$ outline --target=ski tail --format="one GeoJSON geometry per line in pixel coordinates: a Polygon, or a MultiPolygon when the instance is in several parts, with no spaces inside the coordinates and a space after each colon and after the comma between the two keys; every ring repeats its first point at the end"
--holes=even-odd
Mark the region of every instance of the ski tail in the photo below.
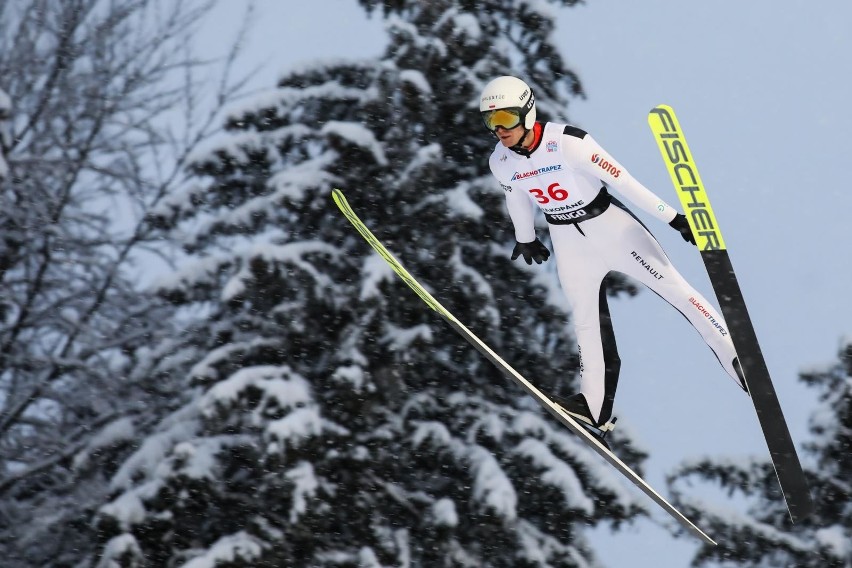
{"type": "Polygon", "coordinates": [[[686,216],[690,224],[723,315],[726,321],[770,454],[792,521],[797,522],[811,514],[814,508],[807,482],[792,440],[737,279],[716,217],[681,128],[673,109],[666,105],[659,105],[650,111],[648,120],[686,216]]]}

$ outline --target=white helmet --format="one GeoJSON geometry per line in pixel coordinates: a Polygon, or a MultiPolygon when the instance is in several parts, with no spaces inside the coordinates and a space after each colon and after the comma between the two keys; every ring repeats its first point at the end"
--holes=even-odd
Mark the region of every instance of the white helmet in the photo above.
{"type": "Polygon", "coordinates": [[[482,92],[480,100],[480,112],[487,128],[493,132],[498,125],[507,128],[513,128],[519,124],[523,124],[526,130],[532,129],[536,119],[535,97],[531,88],[522,80],[512,76],[501,76],[488,83],[482,92]],[[501,110],[508,111],[504,113],[495,112],[501,110]]]}

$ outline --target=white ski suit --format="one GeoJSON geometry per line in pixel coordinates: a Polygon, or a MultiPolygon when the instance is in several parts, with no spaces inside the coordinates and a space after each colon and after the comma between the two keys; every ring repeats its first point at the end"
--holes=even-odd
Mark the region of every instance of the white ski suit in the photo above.
{"type": "Polygon", "coordinates": [[[645,284],[684,315],[714,352],[727,373],[740,385],[734,365],[736,353],[722,317],[676,270],[652,234],[627,208],[609,194],[603,184],[614,189],[642,209],[665,223],[670,223],[678,212],[636,180],[583,130],[564,123],[535,124],[536,139],[528,155],[521,155],[498,142],[489,162],[492,172],[504,190],[517,242],[527,243],[535,240],[534,220],[535,206],[541,209],[548,223],[560,281],[572,310],[581,363],[581,390],[596,422],[602,423],[610,418],[620,369],[620,363],[607,305],[604,279],[610,271],[621,272],[645,284]]]}

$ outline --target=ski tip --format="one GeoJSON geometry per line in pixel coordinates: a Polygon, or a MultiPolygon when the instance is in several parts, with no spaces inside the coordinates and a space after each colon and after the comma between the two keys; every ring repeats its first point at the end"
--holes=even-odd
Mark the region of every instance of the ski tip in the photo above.
{"type": "Polygon", "coordinates": [[[343,193],[340,189],[336,188],[332,188],[332,199],[337,205],[340,209],[345,210],[348,205],[348,202],[345,197],[343,193]]]}

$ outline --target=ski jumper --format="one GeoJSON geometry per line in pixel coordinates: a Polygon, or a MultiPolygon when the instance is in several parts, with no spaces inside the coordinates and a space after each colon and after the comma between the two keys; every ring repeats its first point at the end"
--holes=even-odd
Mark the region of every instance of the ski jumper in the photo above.
{"type": "Polygon", "coordinates": [[[676,270],[653,235],[623,204],[609,194],[606,186],[616,190],[640,208],[666,224],[673,220],[677,211],[636,180],[582,129],[553,122],[535,125],[536,140],[527,155],[521,155],[498,142],[489,162],[492,172],[504,190],[517,242],[527,243],[535,240],[534,217],[536,205],[543,213],[549,228],[560,282],[573,314],[580,358],[581,390],[596,421],[601,424],[610,418],[620,369],[620,362],[608,310],[604,278],[612,271],[621,272],[645,284],[685,316],[716,355],[726,372],[740,385],[734,364],[736,353],[722,317],[676,270]]]}

